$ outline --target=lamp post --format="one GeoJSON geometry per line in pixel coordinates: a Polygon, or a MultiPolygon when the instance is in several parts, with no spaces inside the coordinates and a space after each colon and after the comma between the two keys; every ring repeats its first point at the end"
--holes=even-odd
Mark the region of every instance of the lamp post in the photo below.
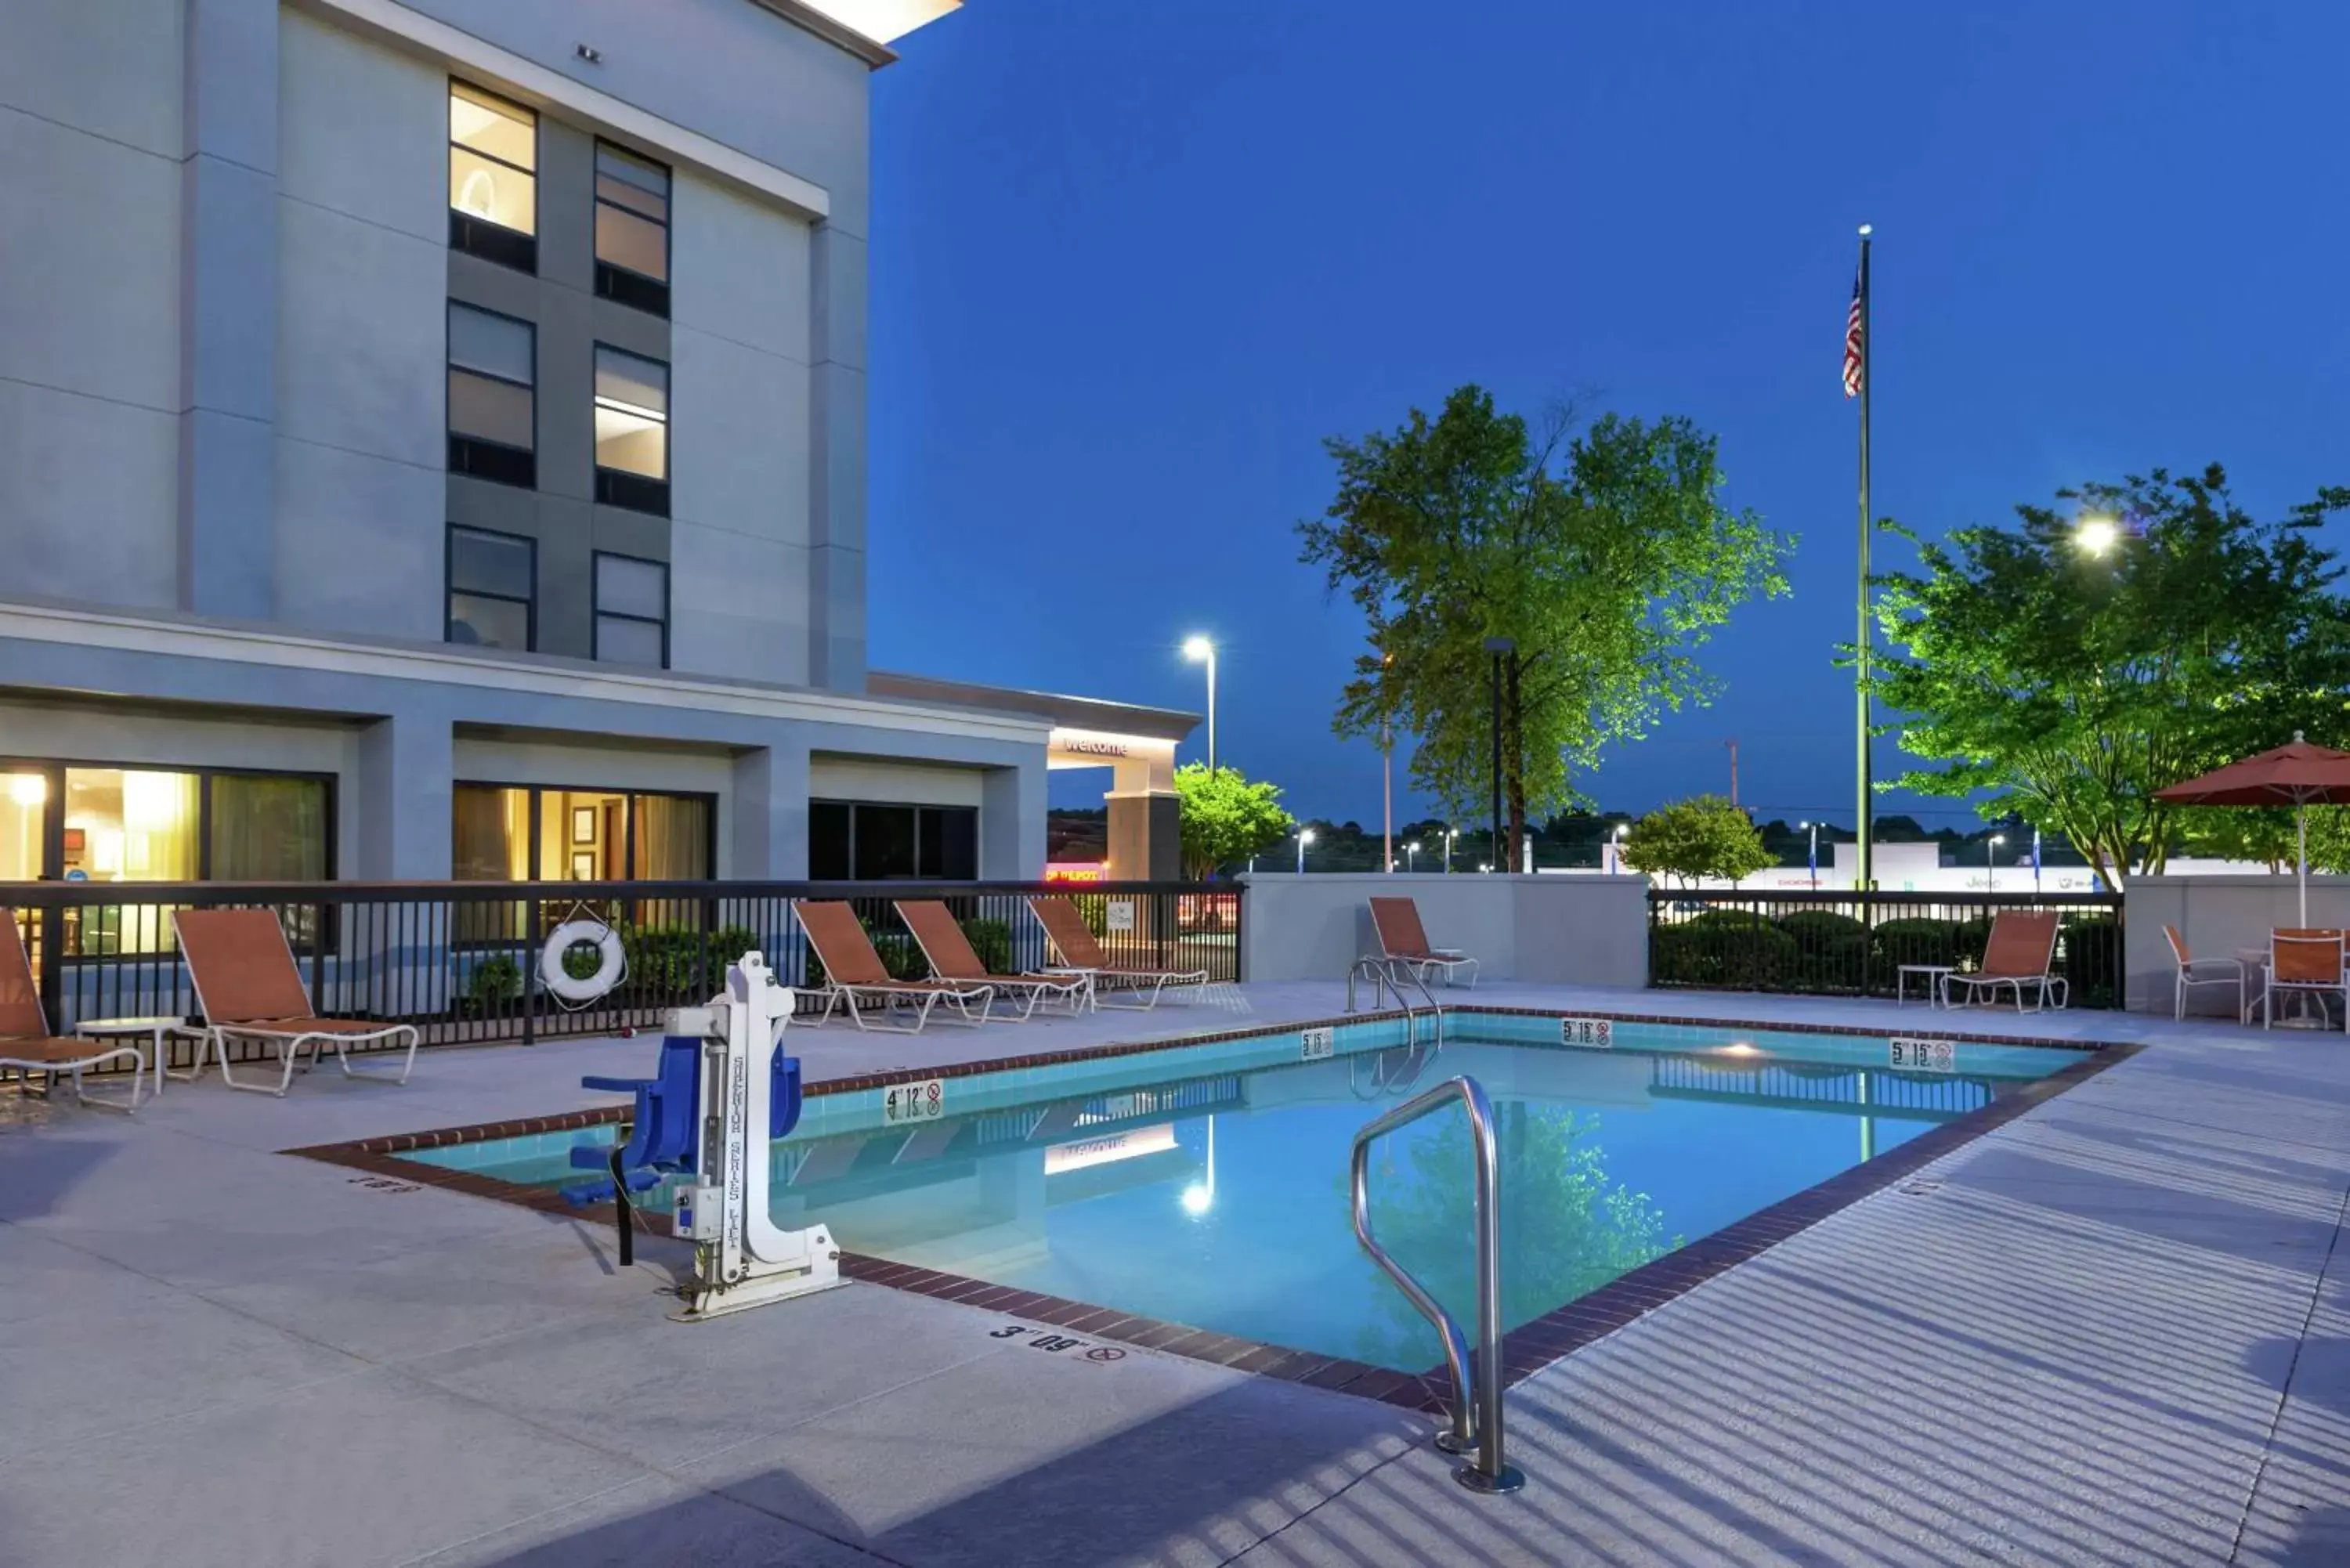
{"type": "Polygon", "coordinates": [[[1622,847],[1630,832],[1630,824],[1619,823],[1613,829],[1605,842],[1607,853],[1604,857],[1603,870],[1609,874],[1622,874],[1622,847]]]}
{"type": "Polygon", "coordinates": [[[2003,835],[1994,834],[1988,838],[1986,845],[1987,891],[1995,891],[1995,848],[2005,841],[2003,835]]]}
{"type": "Polygon", "coordinates": [[[1416,857],[1421,846],[1417,840],[1405,845],[1409,871],[1416,871],[1416,857]]]}
{"type": "Polygon", "coordinates": [[[1314,840],[1315,835],[1311,829],[1300,827],[1296,836],[1297,845],[1296,867],[1297,873],[1302,876],[1305,868],[1305,851],[1307,846],[1314,840]]]}
{"type": "Polygon", "coordinates": [[[1454,842],[1458,836],[1457,830],[1448,828],[1444,836],[1444,872],[1451,875],[1452,868],[1452,853],[1454,842]]]}
{"type": "Polygon", "coordinates": [[[1181,649],[1187,660],[1205,663],[1207,697],[1206,715],[1207,733],[1207,761],[1211,776],[1217,770],[1216,725],[1216,649],[1211,640],[1203,635],[1192,635],[1184,643],[1181,649]]]}
{"type": "Polygon", "coordinates": [[[1490,847],[1493,861],[1483,868],[1488,871],[1507,860],[1502,847],[1501,833],[1503,786],[1503,673],[1504,658],[1514,653],[1514,639],[1504,637],[1490,637],[1484,640],[1483,649],[1492,657],[1492,806],[1490,847]]]}
{"type": "Polygon", "coordinates": [[[1817,841],[1819,824],[1813,822],[1805,821],[1799,823],[1799,826],[1809,831],[1809,845],[1808,864],[1810,885],[1813,890],[1818,890],[1817,841]]]}

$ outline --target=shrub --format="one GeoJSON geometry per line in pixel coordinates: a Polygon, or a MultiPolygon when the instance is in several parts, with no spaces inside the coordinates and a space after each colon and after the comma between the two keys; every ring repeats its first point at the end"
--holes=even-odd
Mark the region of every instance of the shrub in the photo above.
{"type": "Polygon", "coordinates": [[[1803,909],[1783,916],[1776,925],[1797,944],[1792,977],[1794,989],[1809,992],[1861,990],[1870,942],[1868,929],[1859,919],[1828,909],[1803,909]]]}
{"type": "Polygon", "coordinates": [[[1959,924],[1943,919],[1908,918],[1884,921],[1874,929],[1873,978],[1880,989],[1890,988],[1900,964],[1931,964],[1956,967],[1959,949],[1959,924]]]}
{"type": "Polygon", "coordinates": [[[1954,949],[1957,963],[1965,968],[1980,968],[1987,951],[1993,917],[1988,913],[1957,922],[1954,928],[1954,949]]]}
{"type": "Polygon", "coordinates": [[[2111,1007],[2119,1005],[2124,970],[2122,928],[2116,917],[2102,913],[2074,915],[2061,926],[2055,971],[2068,981],[2068,1004],[2076,1007],[2111,1007]]]}
{"type": "Polygon", "coordinates": [[[1786,984],[1797,963],[1798,940],[1759,915],[1741,910],[1717,909],[1700,913],[1683,922],[1656,927],[1652,942],[1652,983],[1729,989],[1778,989],[1786,984]]]}
{"type": "Polygon", "coordinates": [[[962,929],[983,965],[992,972],[1003,973],[1012,971],[1012,936],[1009,922],[998,919],[976,918],[961,922],[962,929]]]}
{"type": "Polygon", "coordinates": [[[514,957],[504,954],[493,954],[475,963],[465,978],[463,1000],[474,1011],[487,1012],[498,1005],[520,998],[522,988],[522,972],[514,957]]]}
{"type": "MultiPolygon", "coordinates": [[[[754,932],[740,925],[727,925],[704,933],[690,927],[650,927],[622,933],[628,965],[628,986],[638,992],[665,999],[683,998],[695,1002],[722,988],[726,965],[761,945],[754,932]]],[[[574,950],[588,959],[587,976],[595,973],[595,959],[586,949],[574,950]]],[[[571,955],[567,955],[566,969],[571,971],[571,955]]]]}

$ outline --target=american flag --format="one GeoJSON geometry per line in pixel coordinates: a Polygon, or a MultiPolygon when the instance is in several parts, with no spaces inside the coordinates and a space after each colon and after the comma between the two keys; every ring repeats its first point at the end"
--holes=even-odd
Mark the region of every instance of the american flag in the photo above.
{"type": "Polygon", "coordinates": [[[1846,330],[1843,371],[1843,386],[1847,398],[1857,397],[1863,383],[1864,298],[1860,275],[1856,272],[1846,330]]]}

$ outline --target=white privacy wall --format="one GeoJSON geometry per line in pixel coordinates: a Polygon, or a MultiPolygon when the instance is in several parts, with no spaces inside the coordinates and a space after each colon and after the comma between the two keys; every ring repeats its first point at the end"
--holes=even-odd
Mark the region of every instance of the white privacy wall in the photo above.
{"type": "Polygon", "coordinates": [[[1342,980],[1356,957],[1379,951],[1367,901],[1373,896],[1410,896],[1433,946],[1461,949],[1481,960],[1481,978],[1639,988],[1647,984],[1647,882],[1638,877],[1443,875],[1440,874],[1257,875],[1246,877],[1243,974],[1247,980],[1342,980]]]}

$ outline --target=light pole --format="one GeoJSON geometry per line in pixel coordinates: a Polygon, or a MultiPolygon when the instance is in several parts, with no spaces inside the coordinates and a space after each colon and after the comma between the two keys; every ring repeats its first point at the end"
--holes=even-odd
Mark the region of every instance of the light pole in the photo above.
{"type": "Polygon", "coordinates": [[[1989,836],[1986,844],[1987,891],[1995,891],[1995,848],[2005,841],[2003,835],[1995,835],[1989,836]]]}
{"type": "Polygon", "coordinates": [[[1623,845],[1631,831],[1629,823],[1618,823],[1605,841],[1608,853],[1604,858],[1603,870],[1610,874],[1621,874],[1623,870],[1622,853],[1623,845]]]}
{"type": "Polygon", "coordinates": [[[1814,891],[1818,889],[1817,839],[1819,826],[1817,823],[1806,821],[1799,823],[1799,826],[1808,830],[1810,836],[1808,862],[1810,884],[1814,891]]]}
{"type": "Polygon", "coordinates": [[[1192,635],[1183,643],[1182,651],[1187,660],[1205,663],[1207,692],[1206,722],[1207,725],[1207,760],[1211,774],[1214,775],[1217,766],[1216,730],[1216,652],[1213,641],[1202,635],[1192,635]]]}
{"type": "Polygon", "coordinates": [[[1298,874],[1302,876],[1305,868],[1305,853],[1307,846],[1314,840],[1315,836],[1311,828],[1300,828],[1296,836],[1297,843],[1296,869],[1298,874]]]}
{"type": "Polygon", "coordinates": [[[1492,657],[1492,805],[1490,850],[1494,861],[1482,868],[1487,871],[1505,861],[1501,840],[1503,783],[1502,719],[1503,715],[1503,673],[1504,658],[1514,653],[1515,640],[1505,637],[1489,637],[1483,642],[1484,650],[1492,657]]]}
{"type": "Polygon", "coordinates": [[[1416,857],[1421,847],[1417,840],[1406,845],[1408,871],[1416,871],[1416,857]]]}
{"type": "Polygon", "coordinates": [[[2042,835],[2039,827],[2034,827],[2033,835],[2032,859],[2033,877],[2033,888],[2035,896],[2040,892],[2042,870],[2042,835]]]}
{"type": "Polygon", "coordinates": [[[1445,834],[1444,849],[1444,872],[1451,875],[1452,868],[1452,853],[1454,842],[1458,837],[1457,830],[1448,828],[1445,834]]]}

